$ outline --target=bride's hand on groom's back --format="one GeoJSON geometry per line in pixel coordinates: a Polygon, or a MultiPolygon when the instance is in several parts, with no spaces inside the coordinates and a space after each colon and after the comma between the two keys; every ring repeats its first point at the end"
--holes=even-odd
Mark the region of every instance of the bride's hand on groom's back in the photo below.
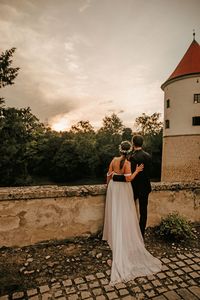
{"type": "Polygon", "coordinates": [[[144,167],[144,164],[140,164],[139,166],[138,163],[136,166],[136,170],[134,170],[138,173],[142,171],[143,171],[144,167]]]}

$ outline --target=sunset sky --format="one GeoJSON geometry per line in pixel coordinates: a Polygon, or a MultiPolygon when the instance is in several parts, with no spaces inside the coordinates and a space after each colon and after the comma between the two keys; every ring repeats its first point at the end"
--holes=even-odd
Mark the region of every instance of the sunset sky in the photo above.
{"type": "Polygon", "coordinates": [[[15,85],[6,87],[0,90],[2,96],[6,97],[6,105],[20,108],[30,106],[32,111],[42,122],[46,121],[57,130],[67,129],[73,124],[81,120],[89,120],[95,128],[101,126],[104,116],[116,113],[126,126],[133,128],[135,118],[143,113],[150,114],[157,112],[163,112],[163,92],[160,87],[173,71],[185,53],[193,39],[193,28],[196,32],[196,40],[200,43],[200,0],[0,0],[0,52],[13,47],[17,48],[12,66],[20,66],[19,76],[15,79],[15,85]]]}

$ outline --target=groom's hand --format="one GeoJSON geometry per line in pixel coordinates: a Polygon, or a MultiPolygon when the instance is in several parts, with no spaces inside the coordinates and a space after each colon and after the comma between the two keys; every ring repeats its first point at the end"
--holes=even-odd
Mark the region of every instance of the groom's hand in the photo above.
{"type": "Polygon", "coordinates": [[[126,182],[125,176],[123,175],[115,175],[117,174],[113,175],[112,179],[114,180],[112,181],[125,182],[126,182]]]}

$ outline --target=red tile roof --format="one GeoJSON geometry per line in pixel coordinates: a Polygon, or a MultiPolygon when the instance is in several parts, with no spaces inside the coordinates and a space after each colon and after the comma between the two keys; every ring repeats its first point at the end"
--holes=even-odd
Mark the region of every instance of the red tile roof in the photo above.
{"type": "Polygon", "coordinates": [[[195,41],[197,40],[193,40],[191,44],[180,62],[174,71],[162,86],[163,87],[169,80],[182,76],[192,74],[200,73],[200,45],[195,41]]]}

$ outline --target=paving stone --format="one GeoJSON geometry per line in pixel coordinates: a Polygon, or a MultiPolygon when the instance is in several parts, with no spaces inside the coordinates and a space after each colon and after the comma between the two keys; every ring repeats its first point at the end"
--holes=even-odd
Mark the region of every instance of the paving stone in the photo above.
{"type": "Polygon", "coordinates": [[[62,290],[59,290],[54,293],[55,298],[57,298],[63,296],[63,294],[62,290]]]}
{"type": "Polygon", "coordinates": [[[83,291],[88,289],[88,285],[85,283],[81,284],[80,284],[76,287],[81,291],[83,291]]]}
{"type": "Polygon", "coordinates": [[[189,258],[188,257],[182,254],[178,254],[177,257],[182,260],[189,258]]]}
{"type": "Polygon", "coordinates": [[[93,289],[92,292],[95,296],[98,296],[103,294],[103,290],[100,288],[95,288],[97,289],[93,289]]]}
{"type": "Polygon", "coordinates": [[[164,294],[164,295],[167,299],[172,300],[181,300],[181,297],[174,291],[169,291],[165,293],[164,294]]]}
{"type": "MultiPolygon", "coordinates": [[[[35,295],[30,297],[27,299],[34,300],[40,300],[39,295],[35,295]]],[[[60,300],[60,299],[59,298],[59,300],[60,300]]]]}
{"type": "Polygon", "coordinates": [[[141,290],[139,286],[135,286],[137,287],[133,287],[131,290],[135,293],[140,293],[141,291],[141,290]]]}
{"type": "Polygon", "coordinates": [[[76,292],[76,291],[75,287],[69,287],[65,288],[65,289],[67,296],[68,294],[72,294],[76,292]]]}
{"type": "Polygon", "coordinates": [[[116,299],[118,299],[118,294],[117,296],[116,292],[110,292],[106,294],[109,300],[116,299]]]}
{"type": "Polygon", "coordinates": [[[105,274],[101,272],[97,273],[96,272],[96,277],[100,279],[100,278],[104,278],[105,276],[105,274]]]}
{"type": "Polygon", "coordinates": [[[105,285],[109,284],[109,282],[107,278],[102,278],[104,279],[100,279],[101,285],[105,285]]]}
{"type": "Polygon", "coordinates": [[[17,292],[12,295],[12,299],[22,299],[24,296],[24,292],[17,292]]]}
{"type": "Polygon", "coordinates": [[[145,291],[145,295],[146,294],[148,298],[152,298],[152,297],[156,296],[156,294],[154,290],[150,290],[152,291],[145,291]]]}
{"type": "Polygon", "coordinates": [[[187,273],[194,271],[189,267],[185,267],[181,269],[183,270],[183,271],[187,273]]]}
{"type": "Polygon", "coordinates": [[[145,291],[148,290],[152,289],[152,286],[149,284],[144,284],[146,285],[142,285],[142,286],[145,291]]]}
{"type": "Polygon", "coordinates": [[[97,295],[96,300],[106,300],[105,296],[101,295],[102,296],[98,296],[97,295]]]}
{"type": "Polygon", "coordinates": [[[103,286],[104,289],[106,293],[112,291],[114,291],[115,290],[113,286],[109,285],[105,285],[107,286],[103,286]]]}
{"type": "Polygon", "coordinates": [[[170,271],[166,272],[166,274],[168,277],[172,277],[175,276],[174,272],[170,271]]]}
{"type": "Polygon", "coordinates": [[[31,290],[27,290],[27,294],[30,298],[30,296],[34,296],[34,295],[38,294],[38,293],[37,289],[29,289],[31,290]]]}
{"type": "Polygon", "coordinates": [[[70,279],[69,279],[62,281],[62,282],[65,287],[68,286],[66,287],[71,286],[72,286],[72,280],[70,279]]]}
{"type": "Polygon", "coordinates": [[[194,255],[190,253],[186,253],[185,255],[190,258],[193,258],[194,256],[194,255]]]}
{"type": "Polygon", "coordinates": [[[186,289],[180,289],[177,291],[180,296],[185,300],[198,300],[198,298],[196,296],[186,289]]]}
{"type": "Polygon", "coordinates": [[[165,287],[159,287],[155,290],[157,290],[159,294],[161,294],[167,291],[167,288],[165,287]]]}
{"type": "Polygon", "coordinates": [[[156,279],[157,278],[153,275],[149,275],[148,277],[147,275],[147,279],[150,281],[152,281],[156,279]]]}
{"type": "Polygon", "coordinates": [[[178,258],[176,257],[172,257],[171,259],[173,262],[178,261],[178,258]]]}
{"type": "Polygon", "coordinates": [[[75,294],[68,296],[68,300],[76,300],[80,297],[76,294],[75,294]]]}
{"type": "Polygon", "coordinates": [[[193,260],[189,259],[186,259],[188,260],[183,261],[189,265],[193,264],[194,263],[193,260]]]}
{"type": "Polygon", "coordinates": [[[130,295],[127,296],[121,298],[124,300],[136,300],[138,299],[130,295]]]}
{"type": "Polygon", "coordinates": [[[179,268],[178,267],[177,265],[170,263],[172,264],[168,264],[169,267],[174,270],[175,269],[179,268]]]}
{"type": "Polygon", "coordinates": [[[181,275],[185,273],[181,270],[175,270],[175,272],[179,275],[181,275]]]}
{"type": "Polygon", "coordinates": [[[185,267],[186,265],[183,261],[180,261],[176,262],[176,266],[177,265],[180,267],[185,267]]]}
{"type": "Polygon", "coordinates": [[[148,282],[149,281],[145,278],[141,277],[142,278],[138,278],[138,280],[137,280],[139,284],[144,284],[148,282]]]}
{"type": "Polygon", "coordinates": [[[161,295],[161,296],[154,297],[153,300],[166,300],[166,298],[165,297],[161,295]]]}
{"type": "Polygon", "coordinates": [[[159,273],[158,272],[157,277],[159,277],[159,279],[163,279],[166,278],[166,274],[164,273],[159,273]]]}
{"type": "Polygon", "coordinates": [[[75,284],[80,284],[85,282],[85,280],[81,277],[76,278],[74,280],[75,284]]]}
{"type": "Polygon", "coordinates": [[[200,270],[200,265],[194,264],[189,266],[192,268],[192,269],[197,271],[200,270]]]}
{"type": "Polygon", "coordinates": [[[198,297],[199,300],[200,298],[200,287],[194,286],[190,287],[189,286],[189,290],[198,297]]]}
{"type": "Polygon", "coordinates": [[[91,281],[96,279],[97,278],[93,275],[87,275],[86,277],[85,275],[86,281],[91,281]]]}
{"type": "Polygon", "coordinates": [[[41,295],[41,299],[44,300],[48,300],[52,299],[52,295],[48,293],[45,293],[41,295]]]}
{"type": "Polygon", "coordinates": [[[109,277],[111,274],[111,270],[110,269],[106,271],[106,273],[109,277]]]}
{"type": "Polygon", "coordinates": [[[94,282],[90,282],[89,285],[90,288],[95,288],[100,286],[99,282],[97,281],[92,281],[94,282]]]}
{"type": "Polygon", "coordinates": [[[166,264],[172,262],[167,258],[162,258],[161,261],[166,264]]]}
{"type": "Polygon", "coordinates": [[[188,284],[184,282],[180,282],[182,283],[179,283],[179,286],[183,288],[187,287],[188,285],[188,284]]]}
{"type": "Polygon", "coordinates": [[[119,292],[120,296],[124,296],[129,294],[129,291],[126,289],[120,289],[119,292]]]}
{"type": "Polygon", "coordinates": [[[144,293],[139,293],[136,295],[136,299],[139,300],[146,300],[146,297],[144,293]]]}
{"type": "Polygon", "coordinates": [[[39,289],[41,293],[44,293],[49,291],[50,290],[48,285],[42,285],[44,286],[40,286],[39,289]]]}
{"type": "Polygon", "coordinates": [[[8,300],[9,298],[9,296],[7,295],[3,295],[5,296],[1,296],[0,299],[1,300],[8,300]]]}
{"type": "Polygon", "coordinates": [[[176,276],[177,277],[173,277],[170,279],[174,282],[182,282],[184,280],[180,277],[176,276]]]}
{"type": "Polygon", "coordinates": [[[163,265],[162,268],[163,273],[164,272],[170,269],[169,268],[167,265],[163,265]]]}
{"type": "Polygon", "coordinates": [[[117,290],[121,289],[126,288],[126,285],[123,283],[117,283],[115,286],[115,287],[117,290]]]}
{"type": "Polygon", "coordinates": [[[81,292],[81,298],[84,299],[89,298],[91,295],[92,294],[88,291],[85,291],[81,292]]]}
{"type": "Polygon", "coordinates": [[[156,287],[161,286],[163,284],[158,280],[154,280],[150,282],[156,287]]]}
{"type": "Polygon", "coordinates": [[[195,278],[199,278],[200,276],[197,272],[191,272],[189,275],[194,279],[195,278]]]}
{"type": "Polygon", "coordinates": [[[168,285],[168,287],[170,290],[174,290],[178,288],[178,286],[174,284],[172,285],[168,285]]]}

